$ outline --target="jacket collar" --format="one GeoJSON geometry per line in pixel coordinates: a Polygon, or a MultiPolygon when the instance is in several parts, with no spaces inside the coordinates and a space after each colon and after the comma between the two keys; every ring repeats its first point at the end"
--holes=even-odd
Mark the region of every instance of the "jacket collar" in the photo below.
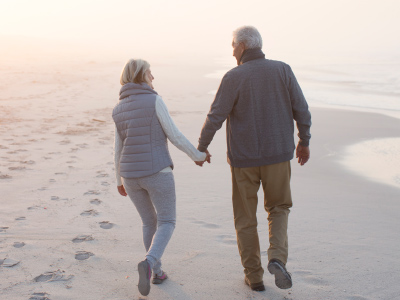
{"type": "Polygon", "coordinates": [[[148,85],[149,84],[143,83],[139,84],[135,83],[127,83],[121,87],[119,95],[120,95],[119,100],[121,100],[127,97],[132,95],[145,94],[156,94],[157,96],[157,92],[148,85]]]}
{"type": "Polygon", "coordinates": [[[243,64],[247,62],[252,60],[265,58],[265,54],[262,52],[261,48],[256,48],[252,49],[246,49],[243,53],[240,62],[240,64],[243,64]]]}

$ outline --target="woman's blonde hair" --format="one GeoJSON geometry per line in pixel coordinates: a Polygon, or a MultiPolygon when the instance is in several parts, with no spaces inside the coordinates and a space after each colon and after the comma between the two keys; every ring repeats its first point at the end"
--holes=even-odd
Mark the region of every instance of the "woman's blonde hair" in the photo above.
{"type": "Polygon", "coordinates": [[[120,80],[121,85],[124,85],[128,83],[135,83],[140,84],[144,82],[149,84],[147,79],[145,75],[147,71],[150,67],[150,65],[147,61],[140,59],[130,59],[126,64],[123,70],[121,75],[120,80]]]}

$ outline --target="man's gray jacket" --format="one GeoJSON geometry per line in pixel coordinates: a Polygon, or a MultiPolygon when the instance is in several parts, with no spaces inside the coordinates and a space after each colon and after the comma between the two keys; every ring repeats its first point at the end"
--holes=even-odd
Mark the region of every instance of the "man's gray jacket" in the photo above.
{"type": "Polygon", "coordinates": [[[217,130],[221,128],[222,124],[226,120],[227,149],[228,163],[234,167],[254,167],[284,162],[292,159],[295,147],[294,140],[294,121],[295,119],[299,133],[300,145],[309,146],[311,119],[311,115],[301,89],[289,65],[282,62],[266,59],[260,49],[250,49],[245,52],[241,60],[242,64],[227,72],[222,80],[201,132],[198,149],[204,152],[211,142],[217,130]]]}

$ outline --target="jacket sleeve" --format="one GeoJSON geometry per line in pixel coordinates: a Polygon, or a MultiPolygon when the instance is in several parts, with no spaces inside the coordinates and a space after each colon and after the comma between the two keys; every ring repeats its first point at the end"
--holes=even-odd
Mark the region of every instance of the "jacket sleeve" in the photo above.
{"type": "Polygon", "coordinates": [[[229,73],[227,73],[223,78],[220,85],[214,100],[212,104],[202,129],[199,140],[198,150],[203,152],[206,151],[214,136],[216,131],[220,129],[223,123],[227,118],[231,112],[237,99],[237,87],[234,83],[230,78],[229,73]]]}
{"type": "Polygon", "coordinates": [[[296,122],[296,124],[298,131],[299,142],[301,146],[309,146],[309,141],[311,137],[310,131],[311,123],[311,115],[308,106],[307,102],[300,87],[294,74],[290,66],[286,65],[287,67],[288,82],[288,86],[290,97],[292,107],[293,117],[296,122]]]}
{"type": "Polygon", "coordinates": [[[184,152],[194,161],[204,161],[206,158],[206,154],[197,150],[183,134],[179,130],[172,119],[168,111],[168,109],[161,97],[157,96],[156,105],[156,113],[159,121],[164,131],[168,138],[172,143],[174,145],[179,149],[184,152]]]}

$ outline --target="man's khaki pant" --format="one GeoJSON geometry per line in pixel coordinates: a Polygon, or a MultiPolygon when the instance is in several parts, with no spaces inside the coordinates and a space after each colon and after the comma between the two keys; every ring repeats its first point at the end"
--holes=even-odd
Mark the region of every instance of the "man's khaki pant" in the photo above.
{"type": "Polygon", "coordinates": [[[264,208],[268,212],[269,230],[269,240],[270,246],[268,250],[268,260],[273,258],[281,260],[286,265],[288,254],[288,240],[287,233],[289,209],[292,205],[290,186],[291,169],[289,161],[281,163],[259,167],[243,168],[239,168],[231,167],[232,177],[233,195],[232,197],[235,227],[237,235],[237,242],[245,275],[251,283],[257,283],[262,281],[264,272],[261,263],[260,248],[257,227],[257,219],[256,214],[258,201],[257,194],[261,182],[264,192],[264,208]]]}

